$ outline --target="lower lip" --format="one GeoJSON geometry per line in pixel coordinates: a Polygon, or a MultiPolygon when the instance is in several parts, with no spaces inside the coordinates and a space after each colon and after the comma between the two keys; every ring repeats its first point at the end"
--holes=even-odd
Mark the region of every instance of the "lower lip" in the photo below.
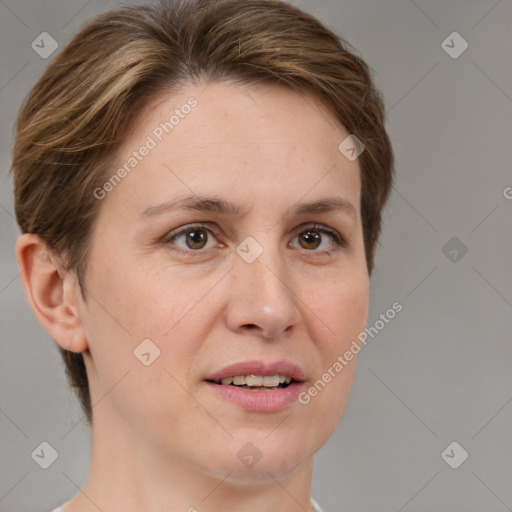
{"type": "Polygon", "coordinates": [[[268,391],[253,391],[232,386],[217,384],[210,382],[206,382],[212,389],[222,397],[243,408],[250,411],[261,412],[275,412],[283,409],[295,401],[300,393],[304,386],[304,382],[296,382],[289,385],[285,388],[268,391]]]}

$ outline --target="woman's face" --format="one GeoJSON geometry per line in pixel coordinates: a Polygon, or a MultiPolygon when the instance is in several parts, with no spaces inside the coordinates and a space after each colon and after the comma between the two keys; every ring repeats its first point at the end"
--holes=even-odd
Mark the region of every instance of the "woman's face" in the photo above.
{"type": "Polygon", "coordinates": [[[88,300],[79,307],[90,354],[85,354],[91,389],[95,424],[114,438],[128,439],[141,449],[166,456],[195,470],[243,478],[284,477],[310,458],[330,436],[343,412],[353,377],[355,358],[340,367],[339,357],[344,355],[367,323],[369,288],[360,212],[360,172],[358,161],[349,161],[337,148],[349,134],[311,99],[274,86],[241,87],[225,83],[186,87],[152,104],[134,126],[123,146],[111,184],[96,192],[102,207],[95,226],[85,283],[88,300]],[[255,375],[244,381],[259,387],[251,390],[229,384],[229,377],[255,375]],[[295,378],[288,387],[274,387],[278,380],[271,375],[295,378]],[[316,395],[307,391],[320,379],[316,395]],[[126,163],[125,172],[116,172],[126,163]]]}

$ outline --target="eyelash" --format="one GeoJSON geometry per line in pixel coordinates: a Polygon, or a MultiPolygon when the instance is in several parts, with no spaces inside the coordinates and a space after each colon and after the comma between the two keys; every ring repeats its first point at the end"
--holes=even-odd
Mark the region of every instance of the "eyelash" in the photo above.
{"type": "MultiPolygon", "coordinates": [[[[313,250],[305,252],[317,253],[325,255],[329,255],[333,252],[339,249],[347,248],[348,244],[344,238],[336,231],[325,226],[313,223],[305,226],[300,231],[296,232],[295,237],[308,231],[316,231],[322,233],[328,234],[334,241],[336,248],[328,250],[320,251],[313,250]]],[[[215,236],[216,234],[211,225],[199,223],[187,226],[175,232],[171,232],[165,235],[161,241],[164,244],[169,244],[181,236],[197,229],[204,229],[215,236]]],[[[185,249],[181,247],[177,247],[179,251],[191,256],[201,255],[205,253],[205,249],[185,249]]]]}

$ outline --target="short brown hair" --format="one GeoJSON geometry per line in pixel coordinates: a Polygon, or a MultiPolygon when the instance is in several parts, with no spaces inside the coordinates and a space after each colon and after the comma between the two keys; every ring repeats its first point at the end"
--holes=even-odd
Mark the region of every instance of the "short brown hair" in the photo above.
{"type": "MultiPolygon", "coordinates": [[[[101,14],[87,24],[54,59],[28,94],[17,118],[12,164],[14,179],[16,217],[22,231],[39,235],[51,249],[64,256],[67,270],[75,272],[85,301],[84,280],[92,227],[100,206],[93,192],[111,173],[117,150],[132,124],[151,100],[189,83],[203,83],[228,80],[250,85],[261,83],[281,85],[317,98],[349,133],[357,136],[367,148],[359,157],[361,173],[361,214],[368,273],[372,273],[375,248],[381,231],[381,212],[389,195],[393,179],[393,152],[384,124],[385,113],[382,98],[375,86],[368,66],[350,45],[312,16],[280,0],[162,0],[156,4],[124,5],[101,14]]],[[[92,423],[92,411],[86,370],[82,355],[59,348],[65,363],[69,383],[76,391],[88,421],[92,423]]]]}

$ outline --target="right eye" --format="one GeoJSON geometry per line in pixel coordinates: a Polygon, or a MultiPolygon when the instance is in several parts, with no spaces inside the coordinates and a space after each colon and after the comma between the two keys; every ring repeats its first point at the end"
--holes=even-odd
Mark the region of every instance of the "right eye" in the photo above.
{"type": "Polygon", "coordinates": [[[209,238],[214,238],[212,228],[203,224],[199,224],[197,225],[190,225],[171,232],[166,235],[163,241],[166,245],[175,245],[180,249],[191,253],[196,252],[204,252],[203,249],[210,249],[215,246],[208,247],[209,238]],[[177,242],[181,240],[181,244],[177,242]]]}

